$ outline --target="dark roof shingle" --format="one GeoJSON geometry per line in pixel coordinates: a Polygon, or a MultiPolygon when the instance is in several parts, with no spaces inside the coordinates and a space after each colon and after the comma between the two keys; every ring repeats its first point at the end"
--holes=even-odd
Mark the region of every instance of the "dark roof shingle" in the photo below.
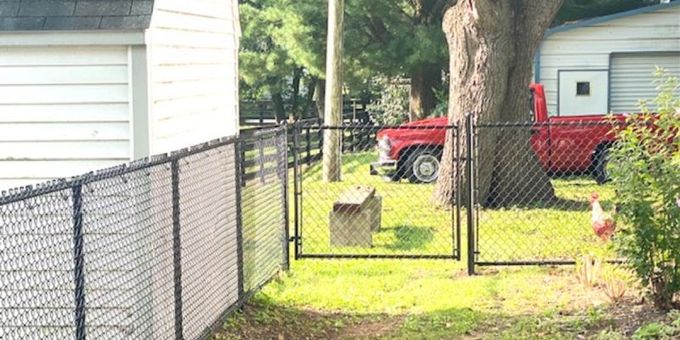
{"type": "Polygon", "coordinates": [[[154,1],[150,0],[0,0],[0,31],[37,30],[93,30],[100,29],[111,30],[144,29],[149,27],[154,1]]]}

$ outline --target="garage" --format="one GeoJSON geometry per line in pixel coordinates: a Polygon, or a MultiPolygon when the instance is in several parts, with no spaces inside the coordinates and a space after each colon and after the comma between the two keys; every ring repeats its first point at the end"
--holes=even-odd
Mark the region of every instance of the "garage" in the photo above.
{"type": "Polygon", "coordinates": [[[654,74],[656,67],[664,68],[667,72],[676,75],[680,75],[680,52],[672,52],[668,53],[621,53],[613,54],[611,60],[610,101],[610,111],[616,113],[624,113],[635,112],[639,110],[638,100],[635,98],[652,98],[656,96],[656,86],[654,74]]]}
{"type": "Polygon", "coordinates": [[[671,1],[605,16],[588,19],[558,26],[548,30],[535,58],[534,81],[544,85],[549,113],[554,116],[601,115],[608,113],[629,113],[639,111],[638,101],[653,99],[657,94],[654,74],[657,67],[662,67],[670,74],[680,77],[680,5],[680,1],[671,1]]]}

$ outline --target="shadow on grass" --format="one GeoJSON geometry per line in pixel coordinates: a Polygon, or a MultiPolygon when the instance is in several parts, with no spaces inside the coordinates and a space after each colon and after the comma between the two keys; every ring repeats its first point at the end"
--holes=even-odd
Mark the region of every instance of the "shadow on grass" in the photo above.
{"type": "MultiPolygon", "coordinates": [[[[443,339],[472,338],[476,339],[497,338],[515,339],[520,338],[575,338],[579,336],[591,337],[603,331],[612,331],[616,329],[615,313],[610,314],[605,310],[564,313],[507,315],[499,312],[484,312],[471,308],[452,308],[430,312],[399,315],[383,314],[364,314],[344,312],[328,312],[280,305],[259,294],[258,296],[241,310],[231,315],[224,323],[222,329],[213,336],[214,339],[443,339]]],[[[637,322],[642,325],[645,318],[637,322]]]]}
{"type": "Polygon", "coordinates": [[[457,308],[422,314],[406,315],[364,314],[341,312],[326,312],[280,305],[258,294],[254,299],[240,310],[230,316],[224,323],[222,328],[214,335],[213,339],[355,339],[406,339],[421,338],[431,339],[440,338],[455,338],[472,333],[475,329],[480,328],[482,322],[492,317],[468,308],[457,308]]]}
{"type": "Polygon", "coordinates": [[[394,233],[395,242],[385,245],[385,248],[405,251],[416,249],[422,249],[433,240],[434,232],[434,228],[430,227],[422,227],[406,225],[401,225],[394,228],[386,228],[381,230],[381,234],[388,231],[394,233]]]}
{"type": "Polygon", "coordinates": [[[528,198],[525,202],[517,203],[510,205],[506,205],[501,202],[492,202],[484,205],[485,208],[492,209],[502,208],[511,209],[521,209],[525,210],[536,209],[547,209],[561,211],[589,211],[590,207],[589,202],[585,201],[559,198],[548,200],[541,200],[536,198],[532,199],[528,198]]]}

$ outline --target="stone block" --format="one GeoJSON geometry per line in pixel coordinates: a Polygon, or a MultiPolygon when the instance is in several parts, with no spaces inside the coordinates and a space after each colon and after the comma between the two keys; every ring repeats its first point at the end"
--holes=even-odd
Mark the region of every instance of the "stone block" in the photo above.
{"type": "Polygon", "coordinates": [[[380,230],[381,223],[382,197],[376,194],[374,188],[366,187],[353,187],[342,193],[336,202],[334,203],[333,208],[329,215],[330,246],[347,247],[372,247],[372,233],[380,230]]]}

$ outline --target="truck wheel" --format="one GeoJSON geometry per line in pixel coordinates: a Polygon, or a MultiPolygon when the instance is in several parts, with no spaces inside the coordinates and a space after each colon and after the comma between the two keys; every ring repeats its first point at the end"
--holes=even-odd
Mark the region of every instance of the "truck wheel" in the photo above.
{"type": "Polygon", "coordinates": [[[411,152],[406,163],[407,169],[407,178],[412,183],[431,183],[437,180],[439,174],[440,168],[441,151],[437,149],[422,149],[411,152]]]}
{"type": "Polygon", "coordinates": [[[598,184],[604,184],[610,180],[609,175],[607,169],[607,165],[609,161],[609,148],[604,148],[596,152],[594,157],[593,164],[593,174],[594,178],[598,184]]]}

